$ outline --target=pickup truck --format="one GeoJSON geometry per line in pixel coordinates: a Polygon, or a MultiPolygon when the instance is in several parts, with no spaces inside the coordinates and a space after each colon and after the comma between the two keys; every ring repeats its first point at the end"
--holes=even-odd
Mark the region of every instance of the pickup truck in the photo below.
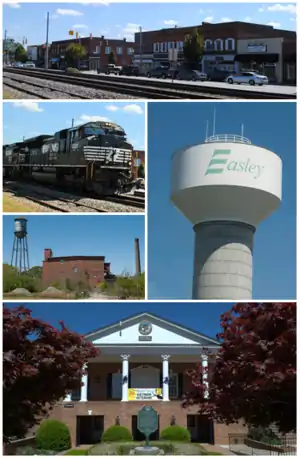
{"type": "Polygon", "coordinates": [[[114,64],[109,64],[107,65],[101,69],[99,69],[97,70],[98,74],[103,73],[104,73],[108,75],[112,73],[113,74],[117,75],[121,72],[122,68],[121,66],[117,66],[114,64]]]}

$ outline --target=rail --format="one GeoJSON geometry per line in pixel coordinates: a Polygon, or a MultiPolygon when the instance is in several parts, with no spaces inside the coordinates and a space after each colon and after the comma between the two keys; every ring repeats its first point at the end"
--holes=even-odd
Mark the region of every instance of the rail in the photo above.
{"type": "Polygon", "coordinates": [[[251,141],[245,137],[239,135],[225,134],[218,134],[220,135],[215,135],[208,137],[205,139],[205,143],[214,143],[221,142],[249,144],[251,144],[251,141]]]}
{"type": "Polygon", "coordinates": [[[276,455],[297,455],[297,446],[296,435],[291,437],[290,436],[286,436],[280,439],[277,444],[272,444],[254,440],[246,434],[228,434],[229,444],[229,450],[238,455],[253,455],[257,456],[276,455]]]}
{"type": "Polygon", "coordinates": [[[4,67],[3,71],[9,73],[29,75],[56,81],[83,86],[86,81],[86,87],[105,90],[112,90],[116,92],[125,93],[148,98],[153,99],[160,99],[164,98],[173,99],[215,99],[219,98],[250,99],[297,99],[296,90],[294,94],[288,94],[263,91],[259,89],[256,90],[243,88],[219,87],[203,84],[190,84],[179,81],[153,80],[153,79],[117,76],[108,76],[85,74],[81,73],[77,74],[69,74],[62,71],[37,69],[17,69],[4,67]]]}

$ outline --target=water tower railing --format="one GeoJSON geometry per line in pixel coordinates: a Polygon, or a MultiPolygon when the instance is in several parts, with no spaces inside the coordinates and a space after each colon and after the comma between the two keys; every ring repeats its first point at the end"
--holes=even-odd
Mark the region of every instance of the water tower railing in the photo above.
{"type": "Polygon", "coordinates": [[[205,139],[205,143],[218,143],[216,142],[234,143],[251,144],[251,141],[245,137],[239,135],[227,134],[221,134],[217,135],[211,136],[205,139]]]}

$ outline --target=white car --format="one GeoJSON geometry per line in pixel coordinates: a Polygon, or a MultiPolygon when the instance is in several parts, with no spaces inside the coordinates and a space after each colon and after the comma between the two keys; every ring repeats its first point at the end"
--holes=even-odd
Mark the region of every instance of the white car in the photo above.
{"type": "Polygon", "coordinates": [[[254,72],[241,72],[243,73],[228,76],[226,80],[225,81],[230,84],[236,83],[237,84],[249,84],[254,86],[256,84],[260,86],[267,84],[268,84],[268,79],[266,76],[258,74],[254,72]]]}
{"type": "Polygon", "coordinates": [[[34,68],[36,67],[34,63],[32,62],[27,62],[23,64],[23,67],[26,68],[34,68]]]}

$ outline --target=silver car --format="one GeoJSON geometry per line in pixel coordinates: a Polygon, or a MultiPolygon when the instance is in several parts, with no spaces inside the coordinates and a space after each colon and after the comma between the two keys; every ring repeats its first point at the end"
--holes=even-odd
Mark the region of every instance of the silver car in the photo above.
{"type": "Polygon", "coordinates": [[[242,84],[257,85],[261,86],[267,84],[268,84],[268,79],[266,76],[258,74],[254,72],[241,72],[243,73],[228,76],[226,80],[225,81],[230,84],[242,84]]]}

